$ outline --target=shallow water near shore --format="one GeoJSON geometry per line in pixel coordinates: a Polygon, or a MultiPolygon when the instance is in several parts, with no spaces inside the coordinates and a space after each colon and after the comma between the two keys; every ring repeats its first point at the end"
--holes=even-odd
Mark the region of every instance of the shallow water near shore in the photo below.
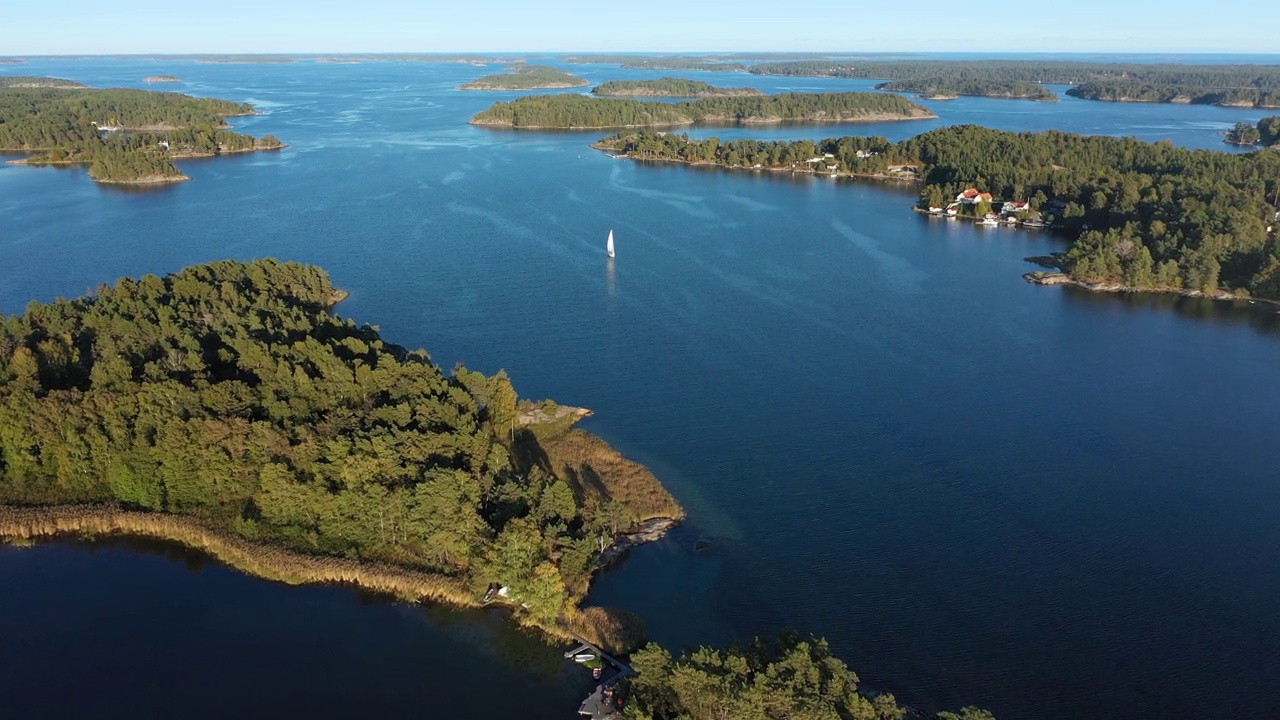
{"type": "MultiPolygon", "coordinates": [[[[617,161],[586,146],[604,134],[504,132],[466,126],[471,114],[517,93],[457,92],[456,86],[491,69],[420,63],[228,65],[146,60],[34,60],[5,72],[58,75],[99,86],[145,87],[144,76],[171,72],[185,80],[164,89],[252,102],[267,113],[233,120],[238,131],[279,136],[289,149],[179,164],[192,181],[146,193],[97,187],[80,171],[0,165],[0,313],[19,313],[29,300],[79,295],[106,281],[217,259],[273,256],[322,265],[351,296],[337,312],[379,326],[387,339],[489,372],[505,366],[522,395],[593,408],[583,427],[654,470],[690,512],[689,524],[601,577],[591,601],[636,609],[664,645],[719,643],[785,627],[822,634],[866,682],[925,708],[985,705],[1002,718],[1266,718],[1280,689],[1280,575],[1269,566],[1280,537],[1280,494],[1273,471],[1279,411],[1280,314],[1254,306],[1158,296],[1105,295],[1025,284],[1026,258],[1062,248],[1051,235],[919,217],[911,187],[617,161]],[[606,261],[603,238],[613,228],[618,258],[606,261]]],[[[89,706],[122,718],[148,693],[191,715],[256,717],[303,713],[329,718],[381,710],[453,717],[570,717],[581,695],[578,676],[549,647],[498,660],[511,629],[499,618],[373,602],[346,588],[288,588],[115,545],[101,550],[61,544],[0,551],[0,674],[8,703],[63,718],[89,706]],[[135,635],[140,648],[99,682],[87,674],[135,635]],[[269,690],[262,707],[230,704],[269,690]]],[[[901,139],[949,123],[1116,134],[1226,151],[1220,131],[1267,112],[1207,107],[967,99],[926,103],[940,119],[892,124],[691,129],[697,136],[795,138],[872,133],[901,139]]],[[[872,82],[678,73],[710,82],[780,91],[866,89],[872,82]]],[[[573,65],[591,81],[665,74],[573,65]]]]}

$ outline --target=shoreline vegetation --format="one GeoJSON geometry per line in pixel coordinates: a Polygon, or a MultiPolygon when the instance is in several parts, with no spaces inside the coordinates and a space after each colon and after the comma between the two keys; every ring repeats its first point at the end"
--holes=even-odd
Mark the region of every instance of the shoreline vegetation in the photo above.
{"type": "Polygon", "coordinates": [[[478,91],[499,91],[545,89],[564,89],[582,87],[589,85],[589,81],[567,72],[553,67],[541,65],[529,65],[522,62],[511,65],[506,68],[509,72],[489,75],[459,86],[459,90],[478,91]]]}
{"type": "Polygon", "coordinates": [[[937,117],[926,108],[901,96],[892,94],[847,92],[843,93],[793,93],[774,95],[711,98],[678,103],[647,102],[633,99],[597,98],[573,94],[522,97],[508,102],[500,102],[473,117],[470,122],[474,125],[522,129],[592,130],[626,128],[677,127],[697,124],[728,125],[795,123],[838,123],[900,121],[937,117]]]}
{"type": "Polygon", "coordinates": [[[634,160],[662,160],[727,168],[905,180],[921,183],[918,209],[932,215],[969,217],[989,226],[1012,220],[1030,227],[1048,227],[1068,238],[1072,246],[1055,261],[1065,276],[1091,289],[1121,286],[1137,290],[1166,291],[1215,298],[1280,300],[1280,245],[1275,230],[1280,221],[1280,153],[1264,150],[1242,155],[1179,148],[1167,143],[1146,143],[1130,138],[1084,136],[1060,132],[1016,133],[971,126],[938,129],[896,144],[884,138],[847,137],[813,141],[694,140],[671,133],[619,133],[592,146],[634,160]]]}
{"type": "Polygon", "coordinates": [[[262,260],[209,263],[166,276],[123,279],[80,299],[29,304],[24,315],[0,318],[0,532],[23,539],[62,532],[122,532],[169,539],[203,550],[249,573],[287,582],[347,582],[413,600],[429,597],[469,608],[493,600],[511,608],[518,622],[563,639],[572,631],[619,651],[634,649],[642,629],[626,612],[583,607],[594,574],[635,545],[660,538],[685,516],[679,505],[647,468],[623,457],[602,440],[572,427],[588,410],[519,400],[505,372],[486,376],[458,365],[448,377],[425,354],[385,343],[374,329],[331,314],[344,297],[318,267],[262,260]]]}
{"type": "Polygon", "coordinates": [[[271,134],[259,138],[230,131],[226,118],[256,114],[256,110],[248,104],[208,98],[197,98],[178,93],[125,89],[92,89],[60,79],[11,78],[7,86],[0,83],[0,151],[29,153],[29,157],[8,162],[29,165],[85,165],[94,181],[110,184],[141,185],[171,183],[189,179],[172,161],[284,148],[285,144],[271,134]]]}
{"type": "Polygon", "coordinates": [[[762,96],[766,94],[756,88],[746,87],[728,88],[718,87],[704,82],[668,77],[655,80],[645,80],[641,81],[619,80],[605,82],[592,90],[592,94],[603,97],[683,98],[699,98],[762,96]]]}

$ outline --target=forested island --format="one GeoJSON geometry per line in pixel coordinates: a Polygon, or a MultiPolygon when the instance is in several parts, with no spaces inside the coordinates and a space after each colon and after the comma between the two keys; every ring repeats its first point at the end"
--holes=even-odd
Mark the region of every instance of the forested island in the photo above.
{"type": "Polygon", "coordinates": [[[588,85],[588,81],[570,73],[548,66],[519,63],[507,67],[508,73],[488,75],[460,86],[461,90],[508,90],[557,89],[581,87],[588,85]]]}
{"type": "Polygon", "coordinates": [[[881,89],[940,95],[981,95],[997,97],[1025,97],[1047,101],[1053,93],[1045,88],[1033,89],[1040,84],[1074,84],[1067,94],[1084,99],[1107,101],[1204,104],[1263,108],[1280,107],[1280,66],[1256,65],[1191,65],[999,60],[979,61],[884,61],[846,62],[826,60],[755,64],[748,69],[753,74],[810,77],[829,77],[892,80],[881,89]],[[960,87],[969,87],[972,92],[960,92],[960,87]]]}
{"type": "Polygon", "coordinates": [[[259,139],[227,130],[226,118],[255,112],[251,105],[216,99],[196,98],[181,94],[125,89],[91,89],[75,86],[23,84],[0,88],[0,150],[33,153],[29,158],[17,162],[33,165],[60,164],[88,165],[90,177],[104,183],[140,184],[173,182],[188,179],[171,162],[177,159],[281,148],[282,142],[270,134],[259,139]]]}
{"type": "Polygon", "coordinates": [[[948,78],[956,80],[993,80],[1018,81],[1040,84],[1078,84],[1088,82],[1122,81],[1136,83],[1178,85],[1203,88],[1250,88],[1262,90],[1280,90],[1280,65],[1200,65],[1178,64],[1100,63],[1074,61],[1004,60],[854,61],[806,60],[800,61],[755,64],[748,69],[752,74],[803,77],[834,77],[889,80],[929,78],[948,78]]]}
{"type": "Polygon", "coordinates": [[[935,130],[897,144],[882,138],[848,137],[813,141],[691,140],[682,135],[647,132],[614,135],[595,146],[627,157],[723,166],[920,180],[922,209],[969,204],[969,214],[980,217],[1000,209],[999,200],[1026,204],[1014,212],[1034,212],[1073,243],[1057,260],[1061,275],[1032,275],[1029,279],[1045,283],[1074,282],[1096,290],[1152,290],[1211,297],[1251,297],[1280,302],[1280,246],[1270,225],[1280,219],[1280,152],[1266,151],[1238,155],[1121,138],[1078,135],[1060,132],[1010,133],[969,125],[935,130]],[[990,194],[991,202],[978,197],[972,203],[960,203],[959,195],[972,188],[990,194]]]}
{"type": "Polygon", "coordinates": [[[749,87],[725,88],[714,86],[708,83],[678,78],[667,77],[656,80],[633,81],[629,80],[608,81],[593,89],[592,93],[599,96],[614,97],[682,98],[737,97],[765,95],[762,91],[749,87]]]}
{"type": "MultiPolygon", "coordinates": [[[[412,601],[430,599],[471,607],[494,597],[524,623],[561,639],[575,633],[620,653],[634,650],[643,638],[642,623],[629,613],[582,605],[592,576],[633,532],[647,529],[652,538],[683,516],[682,509],[651,473],[572,425],[582,413],[553,404],[521,402],[505,372],[487,376],[459,365],[448,375],[423,352],[387,343],[375,328],[338,317],[330,308],[344,297],[321,269],[296,263],[218,261],[169,275],[120,280],[82,298],[30,304],[23,315],[0,317],[0,537],[25,540],[62,535],[127,535],[159,538],[203,551],[247,573],[288,583],[347,583],[412,601]]],[[[908,713],[891,695],[859,693],[858,678],[818,639],[786,634],[722,651],[705,648],[676,659],[654,644],[634,653],[635,674],[620,689],[631,701],[627,716],[658,719],[768,716],[902,720],[908,713]]],[[[940,713],[938,720],[991,720],[990,714],[968,707],[960,714],[940,713]]]]}
{"type": "Polygon", "coordinates": [[[1272,116],[1261,119],[1256,125],[1240,122],[1226,133],[1225,143],[1242,146],[1254,146],[1269,147],[1280,145],[1280,116],[1272,116]]]}
{"type": "Polygon", "coordinates": [[[926,108],[898,95],[875,93],[791,93],[778,95],[712,98],[674,104],[622,99],[595,98],[578,95],[528,96],[509,102],[500,102],[473,117],[471,124],[490,126],[535,129],[582,129],[657,127],[671,127],[695,124],[729,124],[869,122],[923,119],[937,117],[926,108]]]}
{"type": "Polygon", "coordinates": [[[60,78],[36,77],[9,76],[0,78],[0,89],[16,88],[63,89],[72,89],[85,88],[86,86],[77,82],[60,78]]]}
{"type": "Polygon", "coordinates": [[[1209,88],[1172,84],[1152,84],[1128,81],[1115,80],[1087,82],[1067,90],[1067,94],[1081,99],[1120,102],[1199,104],[1251,108],[1280,108],[1280,90],[1265,90],[1254,88],[1209,88]]]}
{"type": "Polygon", "coordinates": [[[927,99],[953,99],[959,96],[972,96],[1014,99],[1027,99],[1048,102],[1058,101],[1057,95],[1049,89],[1037,84],[1019,80],[977,79],[962,80],[957,78],[933,77],[922,77],[909,79],[895,80],[878,84],[875,88],[886,91],[915,93],[927,99]]]}

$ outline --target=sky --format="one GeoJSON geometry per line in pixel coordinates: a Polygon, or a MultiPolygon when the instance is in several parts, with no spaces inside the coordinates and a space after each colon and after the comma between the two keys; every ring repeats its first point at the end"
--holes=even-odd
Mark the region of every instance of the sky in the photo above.
{"type": "Polygon", "coordinates": [[[644,3],[570,0],[482,0],[474,2],[423,0],[221,0],[209,4],[164,0],[0,0],[0,55],[209,53],[556,52],[812,51],[817,52],[1181,52],[1280,53],[1280,40],[1260,0],[1216,0],[1209,4],[1187,0],[1074,0],[1058,3],[916,0],[912,2],[849,0],[650,0],[644,3]]]}

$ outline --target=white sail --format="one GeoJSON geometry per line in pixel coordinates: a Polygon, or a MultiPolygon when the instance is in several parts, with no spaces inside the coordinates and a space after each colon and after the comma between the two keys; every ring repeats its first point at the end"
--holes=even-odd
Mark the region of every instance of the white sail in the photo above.
{"type": "Polygon", "coordinates": [[[614,242],[613,233],[611,229],[608,236],[606,249],[609,258],[615,258],[614,242]]]}

